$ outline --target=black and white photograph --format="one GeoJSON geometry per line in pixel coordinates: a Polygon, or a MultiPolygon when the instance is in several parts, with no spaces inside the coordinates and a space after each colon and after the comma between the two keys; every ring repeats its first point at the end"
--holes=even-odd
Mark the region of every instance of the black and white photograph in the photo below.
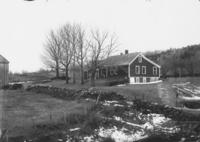
{"type": "Polygon", "coordinates": [[[0,142],[200,142],[200,0],[0,0],[0,130],[0,142]]]}

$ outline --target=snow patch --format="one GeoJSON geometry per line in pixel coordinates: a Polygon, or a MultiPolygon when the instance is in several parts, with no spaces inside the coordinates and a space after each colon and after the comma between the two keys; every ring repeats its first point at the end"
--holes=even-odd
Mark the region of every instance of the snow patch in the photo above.
{"type": "Polygon", "coordinates": [[[118,104],[114,104],[115,108],[116,106],[120,107],[124,107],[124,105],[118,104]]]}
{"type": "Polygon", "coordinates": [[[138,131],[133,134],[133,133],[128,134],[124,131],[128,131],[127,130],[126,128],[118,129],[117,128],[115,125],[113,128],[106,129],[102,127],[99,130],[99,131],[98,135],[102,137],[109,137],[113,138],[116,142],[131,142],[142,139],[147,137],[147,135],[145,135],[143,131],[138,131]]]}
{"type": "Polygon", "coordinates": [[[94,141],[94,137],[92,136],[87,136],[83,138],[83,141],[86,142],[93,142],[94,141]]]}
{"type": "Polygon", "coordinates": [[[191,97],[180,96],[179,98],[180,98],[187,101],[187,100],[190,101],[194,100],[198,101],[199,100],[200,102],[200,97],[199,96],[195,96],[191,97]]]}
{"type": "Polygon", "coordinates": [[[68,130],[72,132],[75,131],[80,130],[80,128],[72,128],[74,129],[70,129],[68,130]]]}
{"type": "Polygon", "coordinates": [[[147,116],[150,116],[152,120],[151,120],[154,126],[155,125],[156,126],[161,125],[166,122],[172,120],[169,118],[167,118],[160,114],[150,114],[147,116]]]}
{"type": "Polygon", "coordinates": [[[102,104],[105,106],[110,106],[111,104],[115,104],[119,102],[117,101],[106,101],[102,104]]]}
{"type": "Polygon", "coordinates": [[[162,123],[163,124],[171,120],[170,118],[167,118],[162,115],[158,114],[148,114],[147,117],[146,123],[141,125],[125,121],[120,117],[115,116],[113,117],[114,119],[115,120],[126,124],[134,127],[138,127],[142,129],[143,130],[152,130],[157,127],[158,128],[160,128],[165,131],[169,131],[169,132],[177,130],[178,129],[174,127],[172,128],[168,128],[162,127],[162,123]]]}
{"type": "Polygon", "coordinates": [[[129,101],[125,102],[129,105],[133,105],[133,102],[129,101]]]}

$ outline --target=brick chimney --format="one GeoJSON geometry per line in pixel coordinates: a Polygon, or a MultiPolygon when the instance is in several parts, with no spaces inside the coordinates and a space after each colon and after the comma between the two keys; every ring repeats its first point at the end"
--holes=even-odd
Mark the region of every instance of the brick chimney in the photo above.
{"type": "Polygon", "coordinates": [[[128,50],[125,50],[125,54],[128,54],[128,50]]]}

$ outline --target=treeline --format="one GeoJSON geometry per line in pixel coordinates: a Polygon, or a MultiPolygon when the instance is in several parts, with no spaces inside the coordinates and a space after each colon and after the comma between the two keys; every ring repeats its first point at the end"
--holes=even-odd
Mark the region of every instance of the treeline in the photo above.
{"type": "Polygon", "coordinates": [[[171,49],[164,51],[147,52],[146,55],[148,57],[154,61],[161,65],[162,69],[162,77],[174,77],[193,76],[200,76],[200,44],[196,45],[193,45],[177,49],[171,49]]]}

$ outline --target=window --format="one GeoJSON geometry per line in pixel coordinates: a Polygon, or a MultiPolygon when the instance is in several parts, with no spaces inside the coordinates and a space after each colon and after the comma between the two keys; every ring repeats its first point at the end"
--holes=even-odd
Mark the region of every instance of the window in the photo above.
{"type": "Polygon", "coordinates": [[[146,74],[146,66],[142,66],[142,74],[146,74]]]}
{"type": "Polygon", "coordinates": [[[140,74],[140,66],[136,66],[135,68],[135,72],[136,74],[140,74]]]}
{"type": "Polygon", "coordinates": [[[153,67],[153,75],[157,75],[157,67],[153,67]]]}
{"type": "Polygon", "coordinates": [[[141,63],[142,63],[142,57],[140,55],[138,58],[138,62],[141,63]]]}

